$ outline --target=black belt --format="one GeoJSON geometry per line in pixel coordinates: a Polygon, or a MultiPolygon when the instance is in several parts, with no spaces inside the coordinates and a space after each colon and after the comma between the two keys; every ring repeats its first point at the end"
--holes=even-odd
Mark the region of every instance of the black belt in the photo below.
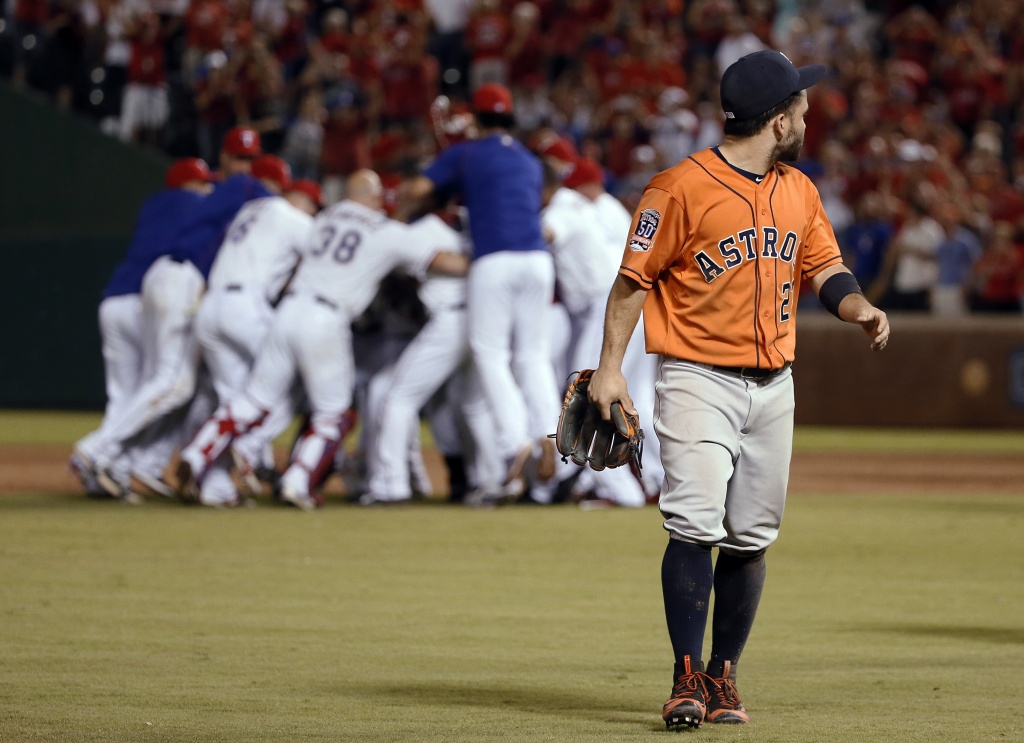
{"type": "MultiPolygon", "coordinates": [[[[335,311],[339,311],[340,309],[336,303],[320,295],[313,295],[313,300],[316,302],[324,305],[335,311]]],[[[291,291],[287,291],[281,296],[286,297],[295,296],[295,293],[291,291]]]]}
{"type": "Polygon", "coordinates": [[[735,367],[715,365],[701,365],[713,371],[739,377],[745,379],[750,379],[762,381],[780,374],[790,368],[791,363],[787,363],[778,369],[771,369],[744,367],[735,367]]]}

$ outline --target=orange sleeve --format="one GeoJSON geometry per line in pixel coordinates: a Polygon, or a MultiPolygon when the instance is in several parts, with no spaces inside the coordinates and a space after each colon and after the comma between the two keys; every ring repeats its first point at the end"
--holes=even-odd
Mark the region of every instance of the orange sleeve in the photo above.
{"type": "Polygon", "coordinates": [[[804,278],[812,277],[826,268],[842,262],[842,256],[831,224],[824,210],[817,189],[808,182],[808,188],[813,192],[808,196],[812,203],[806,238],[802,251],[800,270],[804,278]]]}
{"type": "Polygon", "coordinates": [[[659,276],[681,255],[686,229],[686,214],[679,201],[668,191],[655,187],[649,187],[644,193],[633,217],[619,272],[641,284],[646,289],[650,289],[659,276]]]}

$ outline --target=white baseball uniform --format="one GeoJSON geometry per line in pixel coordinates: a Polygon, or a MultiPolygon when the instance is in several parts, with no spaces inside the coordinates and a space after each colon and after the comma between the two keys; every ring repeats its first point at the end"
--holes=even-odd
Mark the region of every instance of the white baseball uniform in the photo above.
{"type": "Polygon", "coordinates": [[[383,277],[398,266],[417,276],[423,273],[437,251],[429,244],[410,239],[409,227],[356,202],[343,201],[318,215],[290,291],[278,308],[268,339],[258,357],[244,393],[233,402],[220,407],[182,454],[200,481],[208,467],[238,435],[235,448],[241,458],[250,458],[279,433],[262,424],[271,409],[288,394],[297,373],[301,377],[312,410],[311,424],[294,449],[291,464],[281,479],[282,498],[308,507],[311,487],[329,465],[340,441],[342,419],[351,402],[354,378],[350,322],[369,306],[383,277]]]}
{"type": "MultiPolygon", "coordinates": [[[[368,466],[370,495],[376,500],[404,500],[411,497],[409,458],[401,455],[418,441],[419,413],[430,399],[460,368],[471,365],[466,321],[466,281],[464,277],[432,276],[420,286],[418,295],[431,318],[407,347],[393,366],[371,380],[366,418],[368,424],[376,422],[369,446],[368,466]]],[[[410,238],[448,252],[470,254],[470,242],[435,215],[429,214],[410,226],[410,238]]],[[[486,404],[475,404],[483,401],[481,389],[468,381],[462,388],[464,409],[486,413],[486,404]]],[[[484,422],[466,421],[472,431],[486,430],[489,420],[484,422]]],[[[496,460],[494,479],[499,479],[504,473],[502,463],[496,460]]]]}
{"type": "MultiPolygon", "coordinates": [[[[645,434],[644,445],[643,487],[648,497],[657,496],[660,492],[664,475],[660,452],[660,442],[654,430],[655,410],[655,385],[658,374],[658,357],[646,353],[642,321],[637,324],[624,356],[622,370],[627,380],[634,405],[639,413],[641,426],[645,434]]],[[[632,215],[617,198],[606,192],[602,192],[593,203],[596,223],[610,245],[618,245],[616,263],[621,262],[621,248],[630,232],[632,224],[632,215]]],[[[596,339],[585,341],[597,349],[595,359],[599,359],[602,338],[600,334],[596,339]]],[[[606,303],[603,298],[600,304],[602,316],[602,322],[591,329],[603,334],[603,319],[606,303]]]]}
{"type": "Polygon", "coordinates": [[[198,269],[188,261],[179,262],[165,256],[156,260],[143,279],[141,295],[144,324],[144,360],[143,383],[125,404],[119,415],[101,429],[93,456],[98,471],[108,470],[120,484],[127,485],[130,463],[123,455],[128,448],[130,440],[165,415],[188,403],[195,393],[199,364],[199,351],[192,327],[195,314],[203,292],[204,280],[198,269]]]}
{"type": "MultiPolygon", "coordinates": [[[[142,384],[144,365],[144,352],[146,330],[141,295],[134,293],[108,297],[100,303],[98,315],[105,374],[105,385],[107,401],[101,426],[88,434],[76,443],[75,450],[78,455],[84,454],[93,461],[105,438],[110,432],[112,422],[120,418],[128,403],[142,384]]],[[[95,480],[95,475],[89,467],[76,463],[88,492],[101,492],[101,488],[95,480]]]]}
{"type": "MultiPolygon", "coordinates": [[[[568,311],[574,328],[575,343],[570,352],[570,365],[573,370],[596,367],[599,360],[601,337],[603,333],[604,302],[618,269],[620,250],[616,248],[614,254],[597,221],[594,205],[582,194],[567,188],[558,188],[542,213],[542,225],[552,238],[551,246],[560,296],[568,311]],[[593,342],[595,336],[597,340],[596,351],[593,342]]],[[[580,474],[600,497],[628,506],[643,506],[646,501],[643,489],[626,467],[597,473],[587,470],[580,474]]],[[[576,464],[559,467],[559,480],[576,470],[576,464]]]]}
{"type": "MultiPolygon", "coordinates": [[[[277,299],[299,260],[300,252],[308,240],[314,218],[277,196],[256,199],[245,204],[228,227],[207,281],[207,290],[197,315],[195,330],[220,405],[229,403],[242,392],[258,353],[266,339],[273,317],[272,302],[277,299]]],[[[265,424],[272,429],[280,429],[286,426],[293,412],[289,399],[282,399],[271,411],[265,424]]],[[[236,500],[235,488],[213,490],[209,473],[203,483],[202,501],[212,503],[236,500]]],[[[269,444],[257,455],[259,464],[273,466],[272,450],[269,444]]],[[[231,462],[222,457],[214,467],[228,471],[231,462]]],[[[215,480],[226,484],[231,479],[218,476],[215,480]]]]}

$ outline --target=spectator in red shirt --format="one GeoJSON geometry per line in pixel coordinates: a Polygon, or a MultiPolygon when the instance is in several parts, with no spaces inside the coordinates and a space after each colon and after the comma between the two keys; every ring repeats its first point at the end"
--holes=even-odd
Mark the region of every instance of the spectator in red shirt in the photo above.
{"type": "Polygon", "coordinates": [[[237,81],[239,95],[236,101],[238,113],[238,122],[251,126],[261,134],[264,149],[271,152],[278,151],[283,140],[284,130],[284,88],[281,64],[269,49],[268,40],[262,33],[251,33],[251,26],[239,26],[249,32],[239,35],[239,46],[232,57],[232,62],[238,64],[237,81]]]}
{"type": "Polygon", "coordinates": [[[196,107],[198,118],[196,134],[199,150],[203,158],[215,168],[219,165],[220,145],[226,133],[235,123],[237,116],[236,104],[237,88],[234,78],[235,66],[229,64],[226,54],[221,50],[209,54],[197,71],[196,96],[196,107]]]}
{"type": "Polygon", "coordinates": [[[186,47],[181,66],[188,80],[194,80],[196,72],[209,53],[225,49],[225,34],[228,17],[227,9],[223,0],[193,0],[185,16],[186,47]]]}
{"type": "Polygon", "coordinates": [[[500,0],[479,0],[467,24],[465,35],[466,46],[470,54],[469,73],[470,90],[474,90],[484,83],[498,83],[504,85],[508,84],[508,63],[505,57],[505,49],[511,37],[512,29],[508,19],[501,9],[500,0]]]}
{"type": "Polygon", "coordinates": [[[399,16],[396,25],[397,32],[393,34],[392,55],[381,71],[381,83],[383,95],[383,122],[385,126],[395,124],[417,124],[426,122],[430,105],[437,95],[438,75],[437,59],[424,53],[425,39],[403,16],[399,16]]]}
{"type": "Polygon", "coordinates": [[[347,177],[355,171],[373,166],[367,121],[360,108],[359,101],[350,89],[325,99],[328,115],[324,128],[320,165],[325,203],[332,204],[344,198],[344,184],[347,177]]]}
{"type": "Polygon", "coordinates": [[[1024,310],[1024,246],[1016,243],[1014,226],[1010,222],[1001,221],[994,224],[991,238],[981,258],[974,267],[975,281],[975,291],[970,305],[974,311],[995,312],[1018,313],[1024,310]]]}
{"type": "Polygon", "coordinates": [[[123,94],[119,136],[122,141],[139,141],[150,144],[155,144],[159,133],[167,121],[169,112],[165,70],[164,41],[159,17],[152,13],[146,13],[136,18],[126,30],[126,35],[131,41],[131,54],[128,69],[128,81],[123,94]]]}
{"type": "Polygon", "coordinates": [[[530,2],[523,1],[516,4],[512,13],[511,35],[507,46],[504,51],[508,72],[508,82],[513,89],[522,88],[536,89],[545,83],[546,77],[545,64],[546,46],[540,26],[540,12],[536,5],[530,2]]]}

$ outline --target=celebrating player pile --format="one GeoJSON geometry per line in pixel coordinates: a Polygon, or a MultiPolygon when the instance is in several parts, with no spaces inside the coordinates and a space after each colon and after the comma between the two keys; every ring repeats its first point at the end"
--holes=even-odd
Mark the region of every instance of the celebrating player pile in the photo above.
{"type": "Polygon", "coordinates": [[[735,687],[737,664],[751,629],[765,578],[765,551],[778,535],[787,489],[794,411],[792,365],[795,355],[795,315],[801,280],[808,280],[824,306],[843,321],[861,324],[876,351],[885,348],[890,332],[885,314],[868,303],[845,266],[815,187],[801,172],[779,163],[799,158],[805,130],[806,90],[824,77],[826,69],[818,64],[797,69],[781,52],[762,51],[741,58],[722,74],[721,97],[726,118],[722,145],[697,153],[651,179],[635,214],[620,270],[608,301],[600,366],[591,378],[590,395],[607,419],[610,405],[618,400],[630,414],[635,412],[621,368],[624,350],[643,309],[648,352],[662,355],[657,385],[656,424],[665,476],[659,503],[670,537],[661,568],[666,617],[675,658],[674,687],[662,713],[667,727],[698,727],[703,723],[745,723],[749,719],[735,687]],[[712,587],[715,592],[711,655],[705,671],[702,647],[712,587]],[[717,545],[720,553],[713,567],[711,551],[717,545]]]}

